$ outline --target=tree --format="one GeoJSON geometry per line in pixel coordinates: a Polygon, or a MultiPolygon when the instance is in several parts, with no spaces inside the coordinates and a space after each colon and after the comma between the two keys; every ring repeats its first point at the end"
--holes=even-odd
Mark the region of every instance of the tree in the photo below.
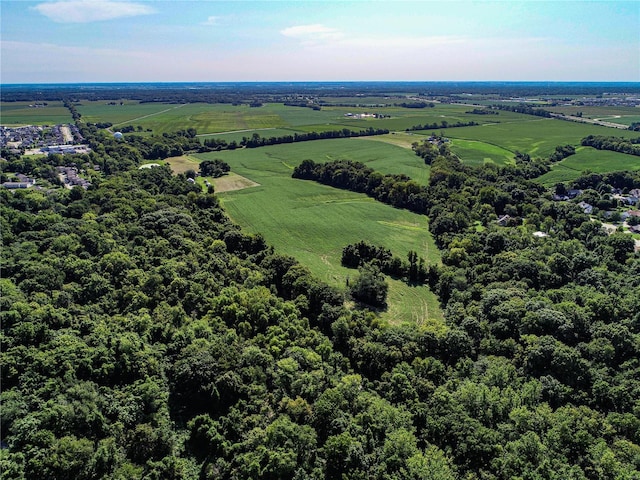
{"type": "Polygon", "coordinates": [[[200,163],[200,172],[203,177],[212,177],[217,178],[222,176],[226,174],[230,171],[230,166],[225,162],[219,159],[215,159],[213,160],[205,160],[200,163]]]}
{"type": "Polygon", "coordinates": [[[386,308],[386,300],[388,289],[388,285],[383,275],[378,267],[372,264],[367,264],[359,268],[359,275],[351,286],[350,290],[353,297],[357,300],[375,307],[386,308]]]}

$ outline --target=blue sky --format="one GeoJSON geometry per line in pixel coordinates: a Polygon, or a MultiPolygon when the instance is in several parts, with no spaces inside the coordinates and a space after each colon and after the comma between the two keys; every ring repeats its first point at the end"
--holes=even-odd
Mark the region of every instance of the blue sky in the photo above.
{"type": "Polygon", "coordinates": [[[488,81],[492,80],[535,81],[640,81],[640,1],[399,1],[179,1],[57,0],[40,2],[0,0],[1,38],[0,83],[191,81],[343,81],[375,80],[406,81],[488,81]]]}

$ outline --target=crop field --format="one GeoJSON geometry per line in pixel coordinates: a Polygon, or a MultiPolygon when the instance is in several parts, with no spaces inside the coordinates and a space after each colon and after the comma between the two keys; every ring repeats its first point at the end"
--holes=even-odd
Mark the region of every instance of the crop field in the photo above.
{"type": "MultiPolygon", "coordinates": [[[[290,178],[293,168],[306,158],[322,161],[331,160],[350,150],[352,157],[367,157],[371,142],[377,149],[400,152],[399,156],[413,153],[394,146],[354,139],[343,139],[218,152],[196,156],[201,159],[220,158],[230,164],[232,172],[258,184],[254,187],[219,194],[223,205],[231,218],[249,232],[260,233],[281,253],[294,256],[321,279],[342,288],[348,279],[357,273],[340,265],[342,248],[348,244],[364,239],[391,249],[395,255],[406,257],[408,250],[415,250],[431,263],[439,262],[439,254],[428,231],[428,221],[426,217],[379,203],[365,195],[336,189],[313,182],[290,178]]],[[[426,322],[429,318],[439,323],[443,317],[436,298],[426,287],[410,287],[399,281],[390,282],[389,310],[382,315],[391,322],[410,321],[426,322]]]]}
{"type": "MultiPolygon", "coordinates": [[[[534,156],[545,157],[551,154],[556,146],[570,144],[578,147],[582,138],[589,135],[609,135],[629,138],[638,136],[637,132],[553,119],[529,117],[531,120],[467,127],[463,127],[437,130],[445,136],[454,139],[471,140],[496,146],[511,152],[519,151],[534,156]]],[[[477,148],[482,151],[486,148],[478,143],[477,148]]]]}
{"type": "Polygon", "coordinates": [[[640,157],[616,152],[599,150],[589,147],[578,147],[575,154],[552,166],[551,170],[536,180],[546,186],[550,187],[559,182],[567,182],[576,179],[584,171],[589,170],[598,173],[604,173],[613,171],[630,170],[640,170],[640,157]]]}
{"type": "Polygon", "coordinates": [[[49,104],[44,107],[28,107],[34,102],[2,102],[0,105],[0,124],[6,126],[37,125],[53,125],[73,122],[72,118],[68,109],[60,102],[46,102],[49,104]]]}
{"type": "Polygon", "coordinates": [[[625,125],[629,125],[634,122],[640,122],[640,109],[633,107],[611,106],[555,106],[553,107],[545,107],[545,109],[556,113],[562,113],[566,115],[575,115],[581,112],[584,118],[604,120],[625,125]]]}
{"type": "Polygon", "coordinates": [[[90,123],[108,122],[114,124],[114,126],[125,125],[130,123],[137,126],[141,124],[143,118],[152,115],[156,115],[179,106],[175,104],[153,103],[140,103],[133,101],[124,101],[121,106],[118,100],[115,105],[111,105],[106,101],[82,101],[75,105],[77,110],[81,115],[83,120],[90,123]],[[140,118],[140,123],[135,121],[140,118]]]}
{"type": "Polygon", "coordinates": [[[453,139],[451,143],[451,151],[454,153],[467,164],[474,166],[480,166],[489,163],[494,163],[500,165],[514,163],[514,153],[496,145],[474,140],[453,139]]]}

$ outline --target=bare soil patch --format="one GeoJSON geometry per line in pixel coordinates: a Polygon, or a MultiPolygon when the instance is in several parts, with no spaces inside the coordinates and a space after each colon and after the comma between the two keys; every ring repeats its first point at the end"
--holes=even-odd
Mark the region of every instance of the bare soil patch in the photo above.
{"type": "Polygon", "coordinates": [[[215,192],[218,193],[240,190],[253,187],[260,186],[260,184],[240,175],[230,172],[230,173],[221,177],[210,180],[213,183],[215,192]]]}

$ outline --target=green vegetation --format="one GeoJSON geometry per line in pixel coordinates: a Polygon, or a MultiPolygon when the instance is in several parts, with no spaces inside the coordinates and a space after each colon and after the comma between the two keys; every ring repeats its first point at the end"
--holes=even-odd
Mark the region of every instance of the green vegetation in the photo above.
{"type": "Polygon", "coordinates": [[[578,146],[582,138],[588,135],[596,135],[606,133],[627,138],[638,136],[634,132],[578,123],[545,118],[529,117],[530,120],[510,123],[490,124],[479,126],[440,130],[443,135],[450,138],[482,142],[499,147],[512,152],[520,151],[534,156],[547,157],[552,153],[557,145],[568,144],[578,146]]]}
{"type": "Polygon", "coordinates": [[[575,154],[551,166],[551,170],[537,179],[543,184],[550,187],[559,182],[569,182],[579,177],[582,172],[589,171],[601,173],[624,170],[636,170],[640,169],[640,163],[636,156],[610,151],[597,150],[590,147],[578,147],[575,154]]]}
{"type": "Polygon", "coordinates": [[[39,125],[53,125],[65,123],[70,123],[72,119],[68,109],[60,102],[52,101],[43,106],[43,102],[4,102],[0,103],[0,123],[4,126],[39,125]]]}
{"type": "MultiPolygon", "coordinates": [[[[193,121],[181,117],[185,97],[179,90],[163,92],[173,109],[144,119],[157,122],[157,132],[118,139],[86,122],[74,105],[66,104],[92,151],[82,155],[52,155],[36,158],[3,151],[0,173],[4,179],[22,174],[37,178],[41,189],[0,190],[0,231],[2,242],[0,385],[0,469],[3,479],[140,479],[481,480],[533,479],[634,480],[640,477],[640,255],[634,235],[604,230],[602,210],[621,209],[617,193],[640,188],[638,157],[577,145],[588,134],[608,135],[609,129],[505,112],[474,117],[520,116],[504,123],[447,130],[464,134],[452,141],[408,133],[203,152],[193,121]],[[542,183],[563,170],[575,172],[571,185],[552,185],[557,193],[574,186],[584,191],[572,201],[554,201],[542,183]],[[91,188],[62,188],[55,166],[75,166],[92,180],[91,188]],[[595,205],[601,217],[584,214],[581,199],[595,205]],[[157,167],[139,168],[152,158],[157,167]]],[[[222,115],[219,124],[273,122],[277,111],[312,129],[322,114],[338,120],[344,107],[285,107],[254,91],[245,98],[258,107],[238,106],[236,119],[222,115]]],[[[437,104],[427,108],[388,107],[408,115],[463,107],[437,104]]],[[[377,128],[387,118],[354,120],[377,128]]],[[[389,103],[414,103],[413,97],[385,99],[389,103]]],[[[636,138],[638,133],[616,131],[614,135],[636,138]]],[[[212,108],[234,110],[229,102],[212,108]]],[[[144,89],[137,98],[153,95],[144,89]]]]}
{"type": "MultiPolygon", "coordinates": [[[[302,156],[322,161],[331,158],[367,158],[399,173],[406,171],[402,163],[395,161],[398,157],[418,164],[422,161],[407,150],[388,145],[358,140],[344,139],[211,153],[196,155],[203,159],[220,158],[230,165],[232,172],[259,184],[258,187],[221,194],[222,203],[230,217],[249,232],[259,233],[280,252],[293,256],[309,268],[319,278],[333,285],[343,287],[348,277],[354,277],[353,272],[341,266],[340,262],[342,249],[348,244],[365,238],[390,248],[396,255],[404,257],[410,249],[417,251],[430,262],[439,262],[438,253],[429,234],[427,219],[407,211],[399,210],[379,204],[364,196],[292,179],[290,175],[302,156]]],[[[434,319],[442,318],[436,298],[425,289],[426,299],[420,299],[410,294],[411,288],[397,281],[391,284],[388,302],[392,311],[382,316],[392,322],[409,321],[423,317],[426,309],[434,319]]]]}
{"type": "Polygon", "coordinates": [[[508,164],[513,162],[514,153],[501,147],[491,144],[476,140],[452,139],[451,145],[451,149],[459,158],[463,159],[464,163],[474,166],[480,166],[489,163],[494,163],[500,165],[508,164]]]}

